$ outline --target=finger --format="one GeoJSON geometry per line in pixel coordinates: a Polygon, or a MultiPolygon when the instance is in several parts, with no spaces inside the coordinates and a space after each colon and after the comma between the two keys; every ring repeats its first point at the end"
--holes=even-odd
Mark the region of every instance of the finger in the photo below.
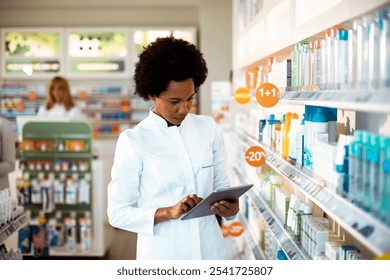
{"type": "Polygon", "coordinates": [[[199,197],[195,194],[192,194],[187,197],[190,199],[191,199],[197,204],[203,200],[203,199],[199,197]]]}

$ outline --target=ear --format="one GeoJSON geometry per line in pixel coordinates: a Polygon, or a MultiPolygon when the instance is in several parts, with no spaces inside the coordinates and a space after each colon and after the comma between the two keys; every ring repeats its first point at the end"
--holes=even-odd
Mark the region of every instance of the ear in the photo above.
{"type": "Polygon", "coordinates": [[[149,97],[151,101],[152,100],[154,103],[156,101],[156,97],[154,96],[151,96],[149,97]]]}

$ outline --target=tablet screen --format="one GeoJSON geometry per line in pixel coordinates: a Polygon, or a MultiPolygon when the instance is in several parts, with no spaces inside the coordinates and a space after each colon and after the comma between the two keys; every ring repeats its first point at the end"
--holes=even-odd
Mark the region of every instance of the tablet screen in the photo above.
{"type": "Polygon", "coordinates": [[[215,214],[210,209],[211,204],[217,201],[224,200],[236,200],[253,186],[253,184],[247,184],[243,185],[234,187],[227,187],[213,192],[204,199],[187,213],[183,215],[181,219],[184,220],[201,217],[215,214]]]}

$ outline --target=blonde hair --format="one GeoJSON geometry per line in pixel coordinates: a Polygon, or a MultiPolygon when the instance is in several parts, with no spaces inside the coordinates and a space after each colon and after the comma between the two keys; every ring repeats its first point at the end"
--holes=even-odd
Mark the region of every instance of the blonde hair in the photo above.
{"type": "Polygon", "coordinates": [[[53,94],[53,90],[56,85],[57,85],[62,88],[64,92],[63,102],[64,108],[68,111],[73,107],[75,106],[70,91],[69,83],[68,82],[65,78],[59,76],[55,76],[50,82],[49,87],[47,93],[47,102],[46,107],[49,111],[54,106],[56,102],[53,94]]]}

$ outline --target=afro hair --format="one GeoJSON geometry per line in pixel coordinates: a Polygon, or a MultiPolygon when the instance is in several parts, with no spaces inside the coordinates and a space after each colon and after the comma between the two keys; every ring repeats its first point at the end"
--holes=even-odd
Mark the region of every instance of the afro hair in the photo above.
{"type": "Polygon", "coordinates": [[[148,100],[152,97],[159,97],[161,93],[167,89],[170,82],[173,81],[180,82],[190,78],[194,81],[195,92],[198,92],[199,88],[206,79],[208,72],[207,66],[202,54],[196,46],[184,40],[175,38],[172,36],[169,37],[157,38],[154,42],[150,43],[139,56],[139,60],[136,64],[134,77],[135,85],[135,94],[141,96],[144,100],[148,100]]]}

